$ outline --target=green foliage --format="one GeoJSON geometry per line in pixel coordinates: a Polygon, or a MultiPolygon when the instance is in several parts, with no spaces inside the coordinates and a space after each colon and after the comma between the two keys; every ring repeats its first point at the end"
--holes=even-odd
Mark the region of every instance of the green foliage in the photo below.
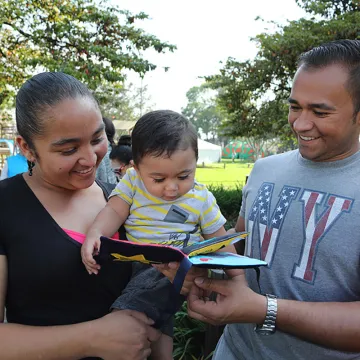
{"type": "Polygon", "coordinates": [[[113,120],[128,121],[136,121],[142,114],[151,110],[149,103],[150,99],[151,99],[147,92],[147,85],[137,88],[130,83],[126,87],[121,84],[117,84],[120,86],[114,86],[106,88],[102,88],[97,91],[98,95],[97,97],[101,105],[101,110],[103,114],[113,120]]]}
{"type": "Polygon", "coordinates": [[[222,125],[225,134],[240,137],[248,137],[269,139],[279,137],[287,142],[291,141],[292,135],[287,122],[287,99],[290,93],[292,79],[296,71],[298,55],[322,43],[339,39],[355,39],[360,38],[360,6],[358,1],[320,0],[299,0],[298,4],[311,13],[324,16],[327,18],[314,18],[308,19],[302,18],[296,21],[290,21],[284,26],[278,26],[274,33],[261,33],[251,40],[257,43],[258,51],[255,59],[241,62],[233,58],[228,59],[218,74],[206,78],[209,86],[220,91],[217,99],[219,106],[228,114],[222,125]]]}
{"type": "Polygon", "coordinates": [[[174,343],[174,349],[173,356],[175,360],[205,360],[210,359],[211,355],[206,358],[202,355],[204,351],[203,346],[205,338],[206,325],[200,321],[190,318],[187,314],[187,304],[185,301],[180,311],[175,315],[174,328],[174,335],[173,339],[174,343]]]}
{"type": "Polygon", "coordinates": [[[124,70],[132,70],[142,75],[151,70],[155,69],[156,66],[142,57],[142,52],[150,48],[154,49],[160,53],[174,50],[175,46],[166,43],[136,27],[135,23],[149,18],[145,13],[134,14],[110,5],[108,1],[81,0],[0,0],[0,104],[13,96],[15,90],[35,71],[43,70],[54,71],[62,71],[72,75],[84,82],[94,90],[114,84],[118,86],[124,81],[124,70]]]}
{"type": "Polygon", "coordinates": [[[217,137],[220,123],[223,122],[224,114],[217,105],[211,90],[204,85],[192,87],[186,94],[187,100],[188,102],[186,107],[182,109],[182,113],[194,124],[198,132],[202,131],[205,135],[207,139],[217,137]]]}
{"type": "Polygon", "coordinates": [[[315,0],[296,0],[296,2],[299,6],[303,8],[308,12],[315,15],[319,15],[330,18],[339,15],[349,12],[354,12],[360,10],[360,5],[358,0],[321,0],[323,1],[315,0]]]}
{"type": "Polygon", "coordinates": [[[209,190],[212,192],[216,199],[219,207],[222,213],[227,220],[226,228],[234,227],[238,218],[242,199],[242,188],[238,185],[233,188],[226,188],[222,185],[212,185],[208,186],[209,190]]]}

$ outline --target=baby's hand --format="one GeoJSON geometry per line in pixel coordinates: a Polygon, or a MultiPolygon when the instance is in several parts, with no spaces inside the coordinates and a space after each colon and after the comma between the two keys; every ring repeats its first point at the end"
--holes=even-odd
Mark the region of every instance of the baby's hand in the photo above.
{"type": "Polygon", "coordinates": [[[100,243],[100,236],[87,236],[86,239],[83,244],[81,250],[82,261],[86,268],[89,274],[93,274],[91,273],[97,274],[100,269],[100,265],[96,263],[95,259],[92,256],[99,253],[101,241],[100,243]]]}

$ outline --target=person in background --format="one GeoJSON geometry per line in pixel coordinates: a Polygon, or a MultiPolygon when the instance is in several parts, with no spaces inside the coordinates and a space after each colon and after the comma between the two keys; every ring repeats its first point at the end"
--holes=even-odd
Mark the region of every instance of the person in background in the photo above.
{"type": "Polygon", "coordinates": [[[113,122],[109,119],[103,116],[103,121],[105,125],[105,131],[108,142],[108,149],[96,172],[96,179],[110,184],[117,184],[117,179],[112,169],[109,156],[115,144],[114,139],[116,131],[113,122]]]}
{"type": "Polygon", "coordinates": [[[28,169],[28,165],[26,157],[19,151],[17,153],[16,149],[16,145],[15,148],[14,155],[8,156],[5,161],[4,166],[1,172],[0,179],[1,180],[12,177],[18,174],[26,172],[28,169]]]}
{"type": "Polygon", "coordinates": [[[133,165],[133,158],[131,144],[131,135],[122,135],[119,140],[117,146],[113,147],[109,155],[112,169],[118,181],[124,176],[128,168],[131,168],[133,165]]]}

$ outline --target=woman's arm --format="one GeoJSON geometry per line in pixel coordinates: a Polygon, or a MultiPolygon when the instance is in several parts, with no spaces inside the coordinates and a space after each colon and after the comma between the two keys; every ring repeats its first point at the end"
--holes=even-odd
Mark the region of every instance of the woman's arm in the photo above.
{"type": "Polygon", "coordinates": [[[6,292],[7,264],[5,255],[0,255],[0,312],[1,316],[0,331],[1,360],[36,360],[40,359],[53,360],[75,360],[87,357],[100,357],[112,360],[143,359],[151,354],[150,343],[159,339],[159,332],[151,327],[152,321],[143,314],[127,311],[115,312],[96,320],[73,325],[57,326],[29,326],[4,323],[4,305],[6,292]]]}

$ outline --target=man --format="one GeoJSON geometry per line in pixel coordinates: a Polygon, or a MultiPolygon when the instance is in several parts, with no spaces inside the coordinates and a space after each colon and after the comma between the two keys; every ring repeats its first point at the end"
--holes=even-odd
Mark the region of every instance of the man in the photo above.
{"type": "Polygon", "coordinates": [[[249,231],[244,255],[260,258],[268,262],[268,268],[262,268],[258,285],[254,270],[246,270],[246,277],[239,269],[228,272],[229,280],[196,279],[188,299],[189,313],[192,317],[215,324],[228,324],[215,352],[213,360],[258,359],[360,359],[360,154],[359,149],[360,113],[360,41],[341,40],[319,46],[301,56],[289,100],[289,123],[299,143],[299,149],[257,161],[243,191],[243,202],[235,231],[249,231]],[[217,302],[206,301],[209,291],[219,292],[217,302]]]}

